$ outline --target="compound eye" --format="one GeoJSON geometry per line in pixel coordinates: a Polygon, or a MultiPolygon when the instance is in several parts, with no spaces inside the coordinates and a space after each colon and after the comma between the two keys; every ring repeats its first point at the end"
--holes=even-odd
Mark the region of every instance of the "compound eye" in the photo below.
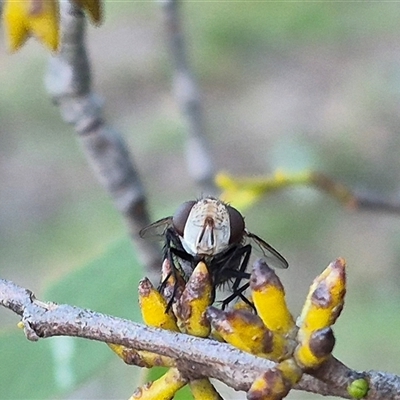
{"type": "Polygon", "coordinates": [[[196,203],[196,201],[190,201],[183,203],[176,211],[173,216],[172,220],[173,226],[177,232],[180,236],[183,236],[184,229],[189,215],[193,207],[196,203]]]}
{"type": "Polygon", "coordinates": [[[240,242],[243,236],[245,228],[245,225],[243,216],[234,208],[230,206],[226,206],[229,215],[230,225],[230,235],[229,244],[233,244],[238,243],[240,242]]]}

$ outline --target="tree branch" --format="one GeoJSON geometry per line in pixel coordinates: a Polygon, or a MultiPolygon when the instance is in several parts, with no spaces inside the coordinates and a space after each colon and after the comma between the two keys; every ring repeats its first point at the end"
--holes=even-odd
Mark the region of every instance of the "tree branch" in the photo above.
{"type": "MultiPolygon", "coordinates": [[[[36,299],[32,292],[6,280],[0,279],[0,304],[21,316],[27,338],[34,341],[53,336],[74,336],[109,343],[113,343],[140,350],[147,350],[174,359],[178,368],[187,376],[193,378],[210,377],[218,379],[235,389],[247,391],[255,379],[265,371],[276,366],[274,362],[245,353],[227,344],[146,326],[126,320],[67,305],[58,305],[54,303],[45,303],[36,299]]],[[[304,374],[299,384],[294,388],[324,395],[331,395],[349,398],[346,386],[360,375],[332,357],[322,368],[310,375],[304,374]]],[[[400,399],[400,376],[376,371],[368,371],[360,374],[370,381],[370,390],[366,400],[400,399]]]]}
{"type": "Polygon", "coordinates": [[[345,185],[329,177],[322,173],[314,172],[310,172],[310,183],[314,185],[318,189],[325,192],[329,195],[338,200],[343,204],[351,209],[378,212],[382,212],[396,214],[400,214],[400,202],[391,202],[386,199],[372,196],[373,195],[358,194],[345,185]]]}
{"type": "Polygon", "coordinates": [[[205,194],[216,194],[217,190],[215,186],[214,179],[215,172],[211,154],[205,132],[199,91],[188,63],[183,31],[179,14],[179,0],[164,0],[162,4],[164,11],[165,22],[167,39],[170,50],[173,67],[173,90],[187,127],[188,135],[186,146],[186,160],[189,173],[205,194]]]}
{"type": "Polygon", "coordinates": [[[81,10],[70,1],[60,2],[62,46],[59,53],[50,59],[48,73],[46,77],[46,87],[54,102],[59,108],[64,121],[73,125],[77,134],[87,159],[98,180],[111,196],[118,210],[123,214],[133,240],[139,253],[139,257],[148,270],[159,271],[160,255],[158,244],[140,239],[137,233],[151,222],[147,209],[145,192],[139,176],[139,172],[131,159],[125,142],[121,134],[112,127],[107,124],[104,118],[101,101],[91,89],[91,71],[85,45],[85,18],[81,10]]]}

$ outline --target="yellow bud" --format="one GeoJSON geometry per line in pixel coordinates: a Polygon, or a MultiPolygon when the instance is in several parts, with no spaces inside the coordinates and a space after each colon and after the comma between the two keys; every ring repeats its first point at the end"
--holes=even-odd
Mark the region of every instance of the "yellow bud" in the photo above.
{"type": "Polygon", "coordinates": [[[303,373],[302,369],[299,367],[293,358],[289,358],[289,359],[283,361],[279,363],[277,367],[281,372],[284,378],[288,383],[289,386],[291,387],[298,383],[303,373]]]}
{"type": "Polygon", "coordinates": [[[49,49],[53,51],[57,50],[59,43],[59,5],[57,0],[26,0],[20,1],[10,0],[6,0],[4,7],[3,14],[5,28],[8,46],[9,50],[14,51],[18,50],[25,42],[28,37],[32,35],[45,44],[49,49]]]}
{"type": "Polygon", "coordinates": [[[171,358],[166,356],[162,356],[158,354],[147,351],[137,350],[120,345],[112,344],[108,343],[108,345],[114,353],[116,353],[126,364],[130,365],[134,365],[142,367],[149,368],[157,366],[169,367],[173,367],[176,365],[175,360],[171,358]]]}
{"type": "Polygon", "coordinates": [[[279,361],[285,358],[293,352],[295,343],[279,334],[271,332],[257,315],[245,309],[223,311],[213,307],[209,307],[207,314],[213,328],[225,341],[238,348],[249,353],[275,361],[279,361]]]}
{"type": "Polygon", "coordinates": [[[254,381],[250,389],[247,394],[247,400],[280,400],[285,397],[291,388],[287,383],[284,378],[281,371],[275,368],[273,368],[267,371],[254,381]]]}
{"type": "Polygon", "coordinates": [[[250,284],[252,291],[252,298],[258,314],[264,323],[266,327],[272,331],[284,335],[291,334],[295,327],[295,324],[292,316],[287,306],[285,299],[285,292],[283,286],[275,272],[266,264],[264,260],[259,260],[254,263],[250,284]]]}
{"type": "Polygon", "coordinates": [[[292,358],[280,362],[276,367],[275,367],[265,372],[265,373],[255,380],[247,394],[247,399],[252,400],[280,400],[286,396],[294,385],[301,379],[302,371],[300,368],[292,358]]]}
{"type": "Polygon", "coordinates": [[[163,297],[153,286],[149,280],[146,278],[139,283],[139,302],[144,322],[149,326],[156,327],[173,331],[179,331],[174,317],[172,312],[166,312],[167,306],[167,302],[163,297]]]}
{"type": "Polygon", "coordinates": [[[196,380],[189,381],[189,384],[194,400],[223,400],[222,398],[208,379],[200,379],[196,380]]]}
{"type": "Polygon", "coordinates": [[[214,295],[211,279],[206,265],[201,261],[195,268],[180,297],[174,308],[175,315],[176,315],[181,332],[200,337],[205,337],[209,336],[211,328],[206,316],[206,311],[209,305],[212,305],[214,295]]]}
{"type": "Polygon", "coordinates": [[[346,287],[345,266],[345,261],[342,259],[338,259],[328,266],[314,281],[311,287],[301,314],[297,322],[299,326],[297,337],[298,345],[295,352],[295,357],[298,364],[304,368],[316,368],[322,364],[329,356],[334,346],[335,341],[331,327],[339,316],[344,304],[344,299],[346,287]]]}
{"type": "Polygon", "coordinates": [[[346,288],[345,263],[344,259],[339,259],[331,263],[314,281],[311,287],[298,322],[300,329],[310,332],[331,326],[335,322],[343,307],[346,288]]]}
{"type": "Polygon", "coordinates": [[[171,368],[161,377],[154,382],[150,382],[137,389],[134,393],[129,400],[168,400],[173,398],[177,391],[183,387],[187,383],[187,379],[183,378],[179,371],[175,368],[171,368]]]}
{"type": "Polygon", "coordinates": [[[170,300],[172,303],[177,301],[181,295],[184,289],[186,283],[183,278],[180,272],[176,269],[173,271],[171,264],[168,259],[164,259],[162,266],[161,285],[160,291],[162,295],[169,304],[170,300]]]}
{"type": "Polygon", "coordinates": [[[261,356],[272,352],[273,348],[273,335],[264,325],[258,316],[246,310],[233,310],[223,311],[211,306],[206,313],[213,327],[222,337],[225,341],[240,349],[253,354],[261,356]]]}

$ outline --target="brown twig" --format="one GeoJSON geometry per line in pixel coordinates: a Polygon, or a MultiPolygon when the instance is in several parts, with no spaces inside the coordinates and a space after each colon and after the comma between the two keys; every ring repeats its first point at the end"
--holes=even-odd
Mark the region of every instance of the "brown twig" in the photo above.
{"type": "MultiPolygon", "coordinates": [[[[9,281],[0,279],[0,304],[21,316],[27,338],[33,340],[55,336],[74,336],[109,343],[119,344],[139,350],[147,350],[174,359],[179,370],[191,378],[212,377],[224,382],[236,390],[248,390],[253,381],[266,370],[274,367],[276,363],[243,352],[227,344],[149,327],[126,320],[71,306],[40,302],[29,290],[20,287],[9,281]]],[[[359,374],[333,358],[314,374],[319,378],[305,374],[296,389],[327,395],[331,395],[349,398],[346,387],[359,374]]],[[[368,371],[361,374],[371,382],[367,400],[400,399],[400,377],[377,371],[368,371]]]]}
{"type": "Polygon", "coordinates": [[[173,65],[173,90],[187,127],[188,136],[186,144],[186,160],[189,173],[199,186],[201,190],[207,194],[216,194],[217,190],[215,186],[214,179],[215,171],[205,132],[199,91],[192,73],[189,67],[183,31],[179,13],[179,0],[164,0],[162,4],[164,11],[167,38],[173,65]]]}
{"type": "Polygon", "coordinates": [[[73,125],[77,134],[87,159],[97,178],[102,185],[112,197],[117,208],[124,216],[132,238],[138,250],[140,259],[149,270],[159,271],[160,254],[158,244],[138,239],[138,232],[151,222],[147,211],[145,191],[141,182],[138,171],[131,159],[130,155],[122,135],[112,127],[107,124],[102,114],[102,105],[100,100],[91,89],[91,71],[85,45],[85,19],[83,13],[76,5],[68,1],[60,3],[62,43],[60,52],[50,59],[49,69],[46,79],[46,87],[54,102],[59,108],[64,121],[73,125]]]}
{"type": "Polygon", "coordinates": [[[325,192],[329,195],[336,199],[344,205],[352,209],[379,212],[383,212],[395,214],[400,214],[400,202],[392,202],[382,198],[358,194],[345,185],[321,173],[311,172],[310,175],[310,183],[318,189],[325,192]]]}

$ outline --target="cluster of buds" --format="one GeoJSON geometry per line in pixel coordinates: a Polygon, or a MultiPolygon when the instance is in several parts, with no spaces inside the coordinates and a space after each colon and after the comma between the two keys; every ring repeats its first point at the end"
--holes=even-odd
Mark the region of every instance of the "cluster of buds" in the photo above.
{"type": "MultiPolygon", "coordinates": [[[[165,259],[162,269],[162,288],[159,292],[146,277],[139,284],[139,302],[144,322],[149,326],[165,329],[176,332],[180,332],[203,338],[209,337],[211,332],[211,326],[206,316],[206,311],[213,301],[213,288],[210,275],[206,266],[203,262],[199,263],[187,283],[183,279],[177,270],[172,271],[169,261],[165,259]]],[[[146,367],[161,366],[171,367],[161,378],[136,390],[130,399],[172,399],[175,393],[185,385],[189,383],[194,399],[203,399],[216,400],[221,398],[211,383],[208,378],[191,380],[182,375],[175,365],[174,360],[167,357],[162,357],[154,353],[134,350],[118,345],[109,344],[112,350],[127,363],[146,367]]]]}
{"type": "MultiPolygon", "coordinates": [[[[279,400],[285,397],[302,376],[303,372],[309,373],[317,369],[330,357],[334,344],[334,338],[331,327],[335,322],[343,307],[345,291],[345,263],[343,259],[339,259],[329,265],[323,273],[314,280],[297,323],[289,311],[285,299],[285,292],[281,282],[275,273],[261,258],[255,262],[251,273],[249,303],[239,302],[227,310],[221,310],[211,305],[214,297],[214,288],[206,265],[200,261],[186,284],[177,270],[172,271],[168,260],[163,263],[163,284],[159,292],[148,279],[141,280],[139,288],[140,306],[143,318],[147,325],[204,338],[224,341],[241,350],[274,361],[276,366],[270,369],[256,379],[247,393],[247,399],[279,400]]],[[[131,399],[172,399],[177,390],[188,384],[194,399],[222,399],[208,378],[198,379],[191,379],[179,372],[173,359],[150,352],[138,351],[118,345],[109,345],[125,362],[150,368],[154,366],[166,366],[171,368],[160,378],[137,389],[131,399]]]]}

